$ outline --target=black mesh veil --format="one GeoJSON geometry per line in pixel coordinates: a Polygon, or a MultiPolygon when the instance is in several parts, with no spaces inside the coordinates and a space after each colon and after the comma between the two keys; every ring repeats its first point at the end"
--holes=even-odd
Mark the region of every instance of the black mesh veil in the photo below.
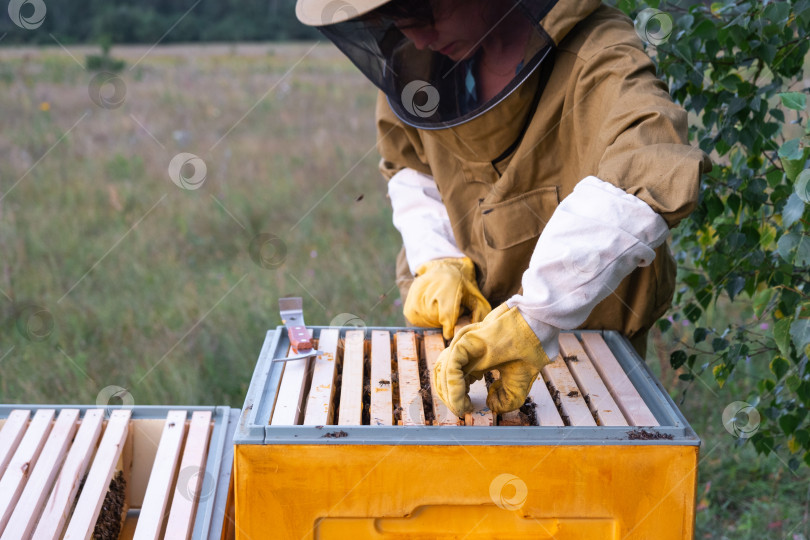
{"type": "Polygon", "coordinates": [[[498,24],[515,24],[515,16],[519,14],[521,23],[530,28],[522,62],[516,67],[514,78],[495,96],[486,100],[475,99],[470,93],[470,74],[475,72],[475,55],[464,60],[456,61],[430,49],[419,50],[400,30],[392,19],[370,15],[318,28],[361,70],[361,72],[386,94],[391,108],[401,120],[408,124],[421,129],[436,129],[456,126],[479,116],[499,103],[523,83],[549,56],[554,44],[539,23],[557,0],[491,0],[505,3],[505,10],[510,16],[494,23],[493,32],[498,24]]]}

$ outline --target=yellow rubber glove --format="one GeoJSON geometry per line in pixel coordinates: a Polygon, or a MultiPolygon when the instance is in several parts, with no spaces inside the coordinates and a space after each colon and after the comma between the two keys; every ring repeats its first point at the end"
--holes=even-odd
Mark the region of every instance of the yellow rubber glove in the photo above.
{"type": "Polygon", "coordinates": [[[416,277],[408,293],[403,310],[406,318],[412,325],[427,327],[442,327],[444,339],[452,339],[462,306],[470,310],[472,322],[480,322],[491,310],[491,306],[481,293],[476,283],[474,265],[468,257],[439,259],[426,262],[418,268],[416,277]]]}
{"type": "Polygon", "coordinates": [[[497,369],[501,377],[490,384],[486,405],[495,413],[503,413],[518,409],[523,405],[530,389],[541,369],[549,363],[549,359],[536,336],[516,307],[509,308],[506,304],[502,304],[479,323],[469,325],[460,330],[448,347],[438,357],[433,373],[434,385],[443,401],[454,414],[461,416],[474,410],[468,395],[470,383],[480,379],[488,370],[497,369]]]}

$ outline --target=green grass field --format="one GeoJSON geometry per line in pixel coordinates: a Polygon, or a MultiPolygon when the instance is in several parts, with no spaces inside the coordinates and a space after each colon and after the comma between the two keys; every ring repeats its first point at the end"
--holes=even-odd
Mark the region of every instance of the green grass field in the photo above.
{"type": "MultiPolygon", "coordinates": [[[[129,63],[119,76],[126,94],[120,107],[104,109],[90,98],[92,74],[82,68],[89,49],[0,49],[0,403],[95,403],[100,392],[109,386],[124,387],[136,404],[226,404],[240,408],[266,330],[279,324],[277,298],[291,294],[303,296],[308,323],[325,325],[350,313],[370,325],[391,326],[404,324],[394,281],[394,259],[400,243],[377,167],[373,113],[375,91],[333,47],[304,45],[195,46],[114,48],[113,55],[129,63]],[[202,158],[208,171],[199,189],[181,189],[169,178],[169,161],[182,151],[202,158]]],[[[780,456],[760,457],[725,431],[720,418],[724,407],[734,401],[745,401],[755,375],[768,367],[756,362],[742,367],[721,391],[708,379],[691,385],[681,408],[703,440],[698,496],[697,539],[810,539],[810,473],[791,473],[780,456]]],[[[651,348],[648,360],[655,370],[670,345],[651,348]]],[[[677,401],[684,389],[665,371],[664,382],[677,401]]],[[[184,176],[200,171],[186,166],[184,176]]]]}

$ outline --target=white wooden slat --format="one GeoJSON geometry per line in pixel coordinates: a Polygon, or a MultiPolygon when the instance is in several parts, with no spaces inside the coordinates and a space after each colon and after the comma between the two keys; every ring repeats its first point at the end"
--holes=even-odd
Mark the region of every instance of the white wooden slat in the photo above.
{"type": "Polygon", "coordinates": [[[544,378],[548,380],[559,395],[560,406],[563,414],[567,417],[571,426],[597,426],[593,416],[563,359],[558,355],[555,360],[544,367],[542,371],[544,378]]]}
{"type": "Polygon", "coordinates": [[[64,536],[64,540],[88,540],[92,534],[119,458],[128,432],[131,411],[127,409],[118,409],[111,413],[101,441],[97,450],[74,511],[64,536]]]}
{"type": "MultiPolygon", "coordinates": [[[[306,390],[305,386],[310,369],[312,357],[304,359],[285,362],[270,425],[300,425],[306,390]]],[[[298,354],[291,349],[288,356],[294,356],[298,354]]],[[[307,328],[310,338],[312,337],[312,330],[307,328]]]]}
{"type": "Polygon", "coordinates": [[[362,425],[362,400],[364,369],[364,342],[365,332],[361,330],[346,331],[344,342],[340,405],[338,416],[338,425],[362,425]]]}
{"type": "Polygon", "coordinates": [[[185,432],[186,410],[173,410],[168,413],[160,440],[139,516],[133,540],[155,540],[159,537],[167,506],[185,432]]]}
{"type": "Polygon", "coordinates": [[[583,346],[602,379],[612,395],[630,425],[637,426],[658,426],[659,424],[605,342],[601,335],[594,333],[582,332],[582,339],[583,346]]]}
{"type": "Polygon", "coordinates": [[[25,432],[30,414],[30,410],[12,410],[6,420],[0,433],[0,477],[1,479],[8,464],[25,432]]]}
{"type": "Polygon", "coordinates": [[[55,409],[40,409],[35,414],[19,445],[9,463],[5,472],[0,480],[0,535],[4,531],[26,482],[33,470],[51,428],[51,423],[55,413],[55,409]]]}
{"type": "Polygon", "coordinates": [[[165,539],[180,540],[188,540],[191,535],[194,522],[195,512],[202,487],[205,471],[205,460],[207,455],[209,435],[211,430],[211,411],[196,411],[192,415],[180,465],[177,483],[174,493],[164,536],[165,539]]]}
{"type": "Polygon", "coordinates": [[[433,374],[436,362],[439,355],[445,348],[445,343],[441,333],[426,333],[423,338],[425,347],[425,359],[430,379],[431,394],[434,414],[434,425],[460,425],[460,419],[449,410],[439,396],[436,388],[434,387],[433,374]]]}
{"type": "Polygon", "coordinates": [[[73,438],[78,426],[77,422],[80,410],[76,409],[63,409],[59,414],[51,430],[47,440],[12,514],[1,540],[11,540],[17,538],[26,538],[31,534],[58,472],[65,458],[69,445],[73,438]]]}
{"type": "Polygon", "coordinates": [[[528,394],[535,406],[534,411],[539,426],[564,426],[564,423],[551,396],[541,373],[537,377],[533,385],[528,394]]]}
{"type": "Polygon", "coordinates": [[[425,425],[425,417],[422,397],[420,393],[421,388],[416,340],[415,332],[406,331],[396,332],[396,338],[399,396],[401,411],[401,423],[406,426],[415,425],[425,425]]]}
{"type": "Polygon", "coordinates": [[[581,391],[587,396],[587,402],[591,411],[597,415],[600,425],[607,426],[627,426],[628,424],[619,407],[611,395],[576,336],[570,333],[562,333],[559,338],[561,353],[566,360],[569,369],[581,391]]]}
{"type": "Polygon", "coordinates": [[[101,434],[104,415],[104,409],[91,409],[85,413],[61,470],[48,499],[31,540],[56,540],[60,538],[72,504],[79,487],[80,482],[86,471],[92,455],[101,434]]]}
{"type": "Polygon", "coordinates": [[[314,358],[312,380],[306,406],[303,425],[326,425],[334,422],[335,414],[333,403],[336,387],[336,382],[339,335],[339,329],[323,329],[320,333],[318,343],[318,349],[324,353],[314,358]]]}
{"type": "Polygon", "coordinates": [[[393,402],[391,356],[391,337],[388,331],[374,330],[371,335],[370,400],[370,425],[393,425],[393,402]]]}

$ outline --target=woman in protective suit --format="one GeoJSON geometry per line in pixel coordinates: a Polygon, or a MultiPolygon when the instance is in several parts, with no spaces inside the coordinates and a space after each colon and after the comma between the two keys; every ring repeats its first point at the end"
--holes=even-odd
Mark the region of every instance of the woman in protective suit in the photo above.
{"type": "Polygon", "coordinates": [[[701,174],[712,168],[706,155],[687,144],[687,112],[673,103],[626,15],[595,0],[298,0],[296,10],[300,21],[320,28],[380,90],[376,111],[381,171],[387,179],[395,224],[405,244],[397,262],[397,280],[404,298],[404,315],[413,325],[441,327],[451,343],[438,359],[433,381],[444,402],[459,416],[472,410],[468,384],[497,368],[501,377],[490,385],[487,406],[498,414],[520,408],[541,368],[558,354],[558,332],[576,328],[617,330],[628,337],[643,357],[648,329],[669,308],[674,288],[675,264],[665,242],[670,230],[696,207],[701,174]],[[460,311],[467,309],[475,322],[452,336],[460,311]]]}

